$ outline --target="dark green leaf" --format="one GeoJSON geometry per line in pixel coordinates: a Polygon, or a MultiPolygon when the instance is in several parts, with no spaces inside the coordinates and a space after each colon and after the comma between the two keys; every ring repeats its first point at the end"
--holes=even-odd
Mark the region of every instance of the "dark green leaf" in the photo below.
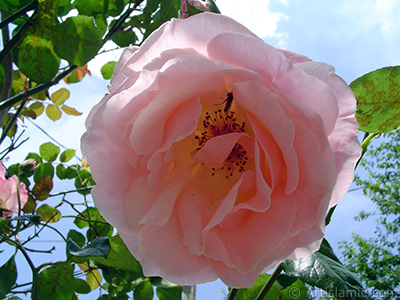
{"type": "Polygon", "coordinates": [[[112,41],[121,47],[127,47],[127,46],[135,44],[138,39],[134,31],[132,30],[127,30],[121,29],[115,33],[112,37],[112,41]]]}
{"type": "MultiPolygon", "coordinates": [[[[182,298],[182,288],[179,286],[173,286],[169,287],[157,287],[156,290],[156,294],[159,299],[160,300],[181,300],[182,298]]],[[[241,298],[236,298],[239,299],[241,298]]]]}
{"type": "Polygon", "coordinates": [[[73,5],[71,3],[72,0],[59,0],[58,6],[57,9],[57,15],[60,16],[64,16],[69,13],[70,10],[73,9],[73,5]]]}
{"type": "Polygon", "coordinates": [[[73,276],[73,269],[72,265],[68,262],[61,263],[56,263],[49,267],[43,270],[38,274],[37,281],[37,299],[48,299],[67,300],[71,300],[73,296],[74,292],[74,286],[75,280],[73,276]]]}
{"type": "Polygon", "coordinates": [[[82,294],[86,294],[90,293],[91,289],[89,285],[88,285],[86,281],[78,278],[74,278],[74,287],[75,285],[74,291],[77,293],[82,294]]]}
{"type": "Polygon", "coordinates": [[[297,279],[289,276],[285,274],[280,274],[276,280],[276,282],[282,290],[293,284],[297,279]]]}
{"type": "Polygon", "coordinates": [[[68,149],[64,151],[63,151],[60,156],[60,161],[63,162],[67,162],[73,158],[76,152],[77,151],[72,149],[68,149]]]}
{"type": "Polygon", "coordinates": [[[48,163],[41,163],[37,168],[35,171],[34,178],[34,180],[35,182],[43,177],[49,175],[52,179],[54,176],[54,168],[52,164],[48,163]]]}
{"type": "Polygon", "coordinates": [[[72,179],[78,176],[77,174],[76,167],[74,166],[69,166],[67,169],[63,164],[59,164],[56,168],[56,174],[59,179],[72,179]]]}
{"type": "Polygon", "coordinates": [[[41,221],[51,223],[57,222],[61,218],[61,214],[59,210],[46,204],[44,204],[38,208],[36,212],[41,216],[40,219],[41,221]]]}
{"type": "Polygon", "coordinates": [[[50,142],[48,142],[41,145],[40,144],[39,151],[40,155],[44,161],[52,162],[56,160],[60,151],[60,147],[59,147],[55,145],[50,142]]]}
{"type": "Polygon", "coordinates": [[[53,35],[54,49],[58,56],[77,66],[82,66],[94,57],[102,46],[102,35],[95,25],[93,17],[83,16],[69,17],[64,22],[57,25],[52,32],[53,35]]]}
{"type": "Polygon", "coordinates": [[[144,281],[143,281],[136,286],[134,290],[134,299],[137,300],[152,300],[154,295],[153,287],[151,283],[146,280],[144,281]]]}
{"type": "Polygon", "coordinates": [[[30,222],[31,224],[35,225],[39,225],[40,223],[40,215],[26,215],[24,216],[18,216],[13,218],[13,220],[26,220],[30,222]]]}
{"type": "Polygon", "coordinates": [[[394,66],[392,67],[387,67],[373,71],[360,77],[353,81],[350,85],[357,99],[357,112],[356,114],[357,120],[360,124],[360,130],[367,132],[386,132],[400,127],[400,118],[398,117],[400,113],[400,66],[394,66]]]}
{"type": "Polygon", "coordinates": [[[74,4],[75,4],[76,9],[77,8],[80,15],[93,16],[95,16],[99,14],[104,14],[107,10],[108,4],[108,0],[75,0],[74,4]]]}
{"type": "Polygon", "coordinates": [[[286,274],[297,277],[307,284],[324,290],[331,294],[340,300],[347,300],[366,299],[363,297],[364,293],[361,284],[354,274],[347,270],[339,261],[328,242],[324,239],[319,250],[310,256],[305,258],[290,260],[285,261],[282,266],[286,274]]]}
{"type": "MultiPolygon", "coordinates": [[[[111,248],[107,258],[97,257],[89,258],[94,260],[97,264],[114,268],[118,269],[132,272],[142,274],[142,269],[139,263],[132,255],[123,242],[121,238],[117,235],[109,239],[110,244],[111,248]]],[[[74,261],[79,263],[85,261],[81,259],[73,257],[73,261],[74,261]]]]}
{"type": "Polygon", "coordinates": [[[78,257],[95,257],[99,256],[106,257],[110,251],[110,244],[108,238],[100,237],[99,237],[87,246],[83,248],[79,247],[72,239],[68,239],[67,244],[67,249],[70,254],[75,256],[78,257]]]}
{"type": "Polygon", "coordinates": [[[113,74],[114,70],[114,67],[116,63],[115,61],[110,61],[103,65],[101,69],[101,73],[104,79],[109,80],[113,74]]]}
{"type": "Polygon", "coordinates": [[[123,0],[108,0],[108,15],[115,17],[121,14],[123,10],[125,5],[123,0]]]}
{"type": "Polygon", "coordinates": [[[67,239],[70,239],[76,243],[79,247],[83,247],[85,244],[86,240],[83,234],[75,230],[70,230],[67,235],[67,239]]]}
{"type": "Polygon", "coordinates": [[[12,256],[4,265],[0,267],[0,297],[1,299],[5,297],[11,290],[16,281],[17,277],[17,271],[15,263],[14,256],[12,256]]]}

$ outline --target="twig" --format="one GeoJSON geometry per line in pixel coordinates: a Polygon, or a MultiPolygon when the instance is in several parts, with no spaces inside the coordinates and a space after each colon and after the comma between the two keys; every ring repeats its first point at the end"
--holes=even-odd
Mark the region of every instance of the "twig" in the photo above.
{"type": "Polygon", "coordinates": [[[36,0],[34,0],[25,6],[16,11],[11,15],[3,20],[3,17],[2,20],[0,23],[0,29],[4,27],[8,24],[12,22],[20,17],[25,13],[35,8],[36,8],[37,4],[38,4],[36,0]]]}
{"type": "Polygon", "coordinates": [[[238,291],[238,289],[232,288],[229,294],[228,295],[227,300],[234,300],[236,295],[238,291]]]}

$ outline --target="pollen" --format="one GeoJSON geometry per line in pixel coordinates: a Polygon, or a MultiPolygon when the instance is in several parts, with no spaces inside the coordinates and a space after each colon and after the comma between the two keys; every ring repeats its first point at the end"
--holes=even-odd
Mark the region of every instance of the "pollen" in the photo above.
{"type": "MultiPolygon", "coordinates": [[[[200,150],[208,140],[216,136],[232,133],[242,133],[246,131],[246,122],[238,122],[234,111],[229,111],[218,109],[211,114],[207,111],[202,122],[203,131],[194,137],[198,142],[197,150],[200,150]]],[[[220,168],[211,168],[211,175],[214,176],[219,171],[224,171],[226,178],[233,177],[236,171],[240,173],[244,171],[248,158],[247,153],[243,146],[238,143],[236,143],[231,152],[226,159],[223,166],[220,168]]]]}

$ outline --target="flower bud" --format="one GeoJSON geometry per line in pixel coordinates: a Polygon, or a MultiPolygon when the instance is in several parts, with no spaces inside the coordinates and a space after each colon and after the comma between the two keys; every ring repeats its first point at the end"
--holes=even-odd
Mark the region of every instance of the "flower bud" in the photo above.
{"type": "Polygon", "coordinates": [[[27,177],[29,177],[33,175],[36,168],[36,163],[35,159],[26,159],[19,167],[19,172],[24,174],[27,177]]]}

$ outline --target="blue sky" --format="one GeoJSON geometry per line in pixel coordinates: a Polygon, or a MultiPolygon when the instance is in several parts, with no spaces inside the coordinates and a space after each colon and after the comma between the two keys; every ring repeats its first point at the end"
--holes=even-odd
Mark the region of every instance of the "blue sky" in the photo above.
{"type": "MultiPolygon", "coordinates": [[[[248,27],[270,44],[307,55],[314,60],[328,63],[334,66],[338,74],[349,83],[356,78],[370,71],[386,66],[400,64],[400,1],[395,0],[273,0],[217,0],[216,2],[223,14],[230,16],[248,27]]],[[[66,104],[84,113],[83,117],[64,118],[54,124],[41,116],[36,122],[60,142],[70,148],[79,148],[79,139],[84,129],[84,120],[90,108],[101,99],[106,91],[107,82],[99,77],[99,66],[109,60],[117,60],[118,54],[111,53],[88,65],[93,74],[92,78],[87,76],[81,84],[69,86],[71,97],[66,104]]],[[[365,224],[354,222],[353,217],[362,209],[373,209],[373,205],[358,192],[353,192],[346,195],[339,205],[327,230],[327,238],[336,249],[339,241],[350,239],[352,231],[367,235],[373,231],[374,227],[368,228],[365,224]]],[[[38,152],[38,145],[49,140],[27,121],[27,132],[32,138],[17,151],[10,156],[10,162],[21,161],[28,151],[38,152]]],[[[224,299],[221,290],[227,287],[217,280],[217,282],[198,285],[197,300],[224,299]]],[[[57,250],[62,259],[64,252],[64,244],[60,243],[57,250]]],[[[52,93],[60,87],[55,87],[51,89],[52,93]]]]}

